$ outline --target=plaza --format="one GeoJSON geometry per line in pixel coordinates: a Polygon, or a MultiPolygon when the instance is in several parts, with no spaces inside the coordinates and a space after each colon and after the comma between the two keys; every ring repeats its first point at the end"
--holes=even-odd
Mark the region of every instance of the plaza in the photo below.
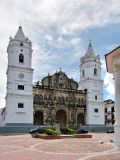
{"type": "Polygon", "coordinates": [[[109,160],[118,160],[120,156],[120,152],[119,148],[114,145],[114,134],[100,133],[92,133],[92,138],[82,138],[84,139],[78,138],[69,138],[53,140],[44,140],[37,138],[32,138],[29,134],[23,135],[4,136],[0,136],[0,160],[51,160],[102,160],[100,159],[109,160]]]}

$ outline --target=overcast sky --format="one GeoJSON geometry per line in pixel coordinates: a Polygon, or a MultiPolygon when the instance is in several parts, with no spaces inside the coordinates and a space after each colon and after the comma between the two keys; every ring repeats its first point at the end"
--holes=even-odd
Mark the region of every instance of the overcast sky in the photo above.
{"type": "Polygon", "coordinates": [[[7,48],[10,36],[14,37],[18,29],[21,20],[24,33],[32,41],[33,47],[33,55],[32,64],[34,71],[33,82],[40,80],[49,73],[52,74],[61,67],[64,72],[70,77],[79,82],[79,67],[80,57],[86,53],[90,37],[92,39],[92,43],[95,53],[100,55],[102,64],[102,77],[104,81],[104,99],[110,98],[114,99],[114,82],[110,74],[106,73],[106,69],[104,55],[112,50],[117,47],[120,43],[120,0],[54,0],[31,0],[27,1],[23,0],[1,0],[0,3],[0,108],[5,106],[6,82],[7,56],[7,48]]]}

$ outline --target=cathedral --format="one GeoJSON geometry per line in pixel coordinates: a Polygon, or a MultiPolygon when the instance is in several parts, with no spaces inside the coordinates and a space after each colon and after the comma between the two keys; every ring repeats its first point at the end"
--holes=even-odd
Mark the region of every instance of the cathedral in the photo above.
{"type": "Polygon", "coordinates": [[[64,128],[70,126],[79,126],[81,123],[82,125],[86,124],[85,116],[86,114],[86,92],[82,91],[83,90],[78,90],[78,83],[76,82],[72,79],[68,78],[66,74],[61,70],[57,73],[57,72],[53,75],[49,75],[45,77],[42,79],[42,83],[41,85],[37,84],[33,87],[34,103],[33,102],[34,114],[34,124],[46,124],[51,123],[51,125],[54,125],[55,121],[59,123],[61,128],[64,128]]]}
{"type": "Polygon", "coordinates": [[[10,39],[7,50],[8,56],[7,82],[6,105],[4,109],[1,114],[2,125],[42,125],[49,124],[53,126],[55,123],[59,123],[61,128],[70,127],[78,127],[81,125],[104,125],[104,118],[103,95],[103,81],[101,78],[101,67],[100,56],[95,54],[95,53],[90,42],[86,53],[80,60],[80,80],[79,84],[73,79],[68,77],[65,72],[64,73],[60,67],[60,70],[52,75],[49,74],[41,80],[34,85],[33,84],[33,70],[31,66],[32,58],[32,43],[24,34],[21,26],[20,26],[14,38],[10,37],[10,39]]]}

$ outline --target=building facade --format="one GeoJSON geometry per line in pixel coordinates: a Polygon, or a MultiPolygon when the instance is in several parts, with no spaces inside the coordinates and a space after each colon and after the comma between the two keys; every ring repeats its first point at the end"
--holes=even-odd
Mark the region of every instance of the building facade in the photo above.
{"type": "Polygon", "coordinates": [[[37,83],[34,86],[32,82],[33,78],[33,70],[31,66],[32,58],[32,45],[30,39],[26,38],[22,30],[22,27],[20,26],[14,38],[10,38],[9,44],[7,49],[8,55],[7,83],[6,106],[1,113],[1,119],[5,125],[12,125],[16,124],[19,125],[24,124],[28,125],[33,124],[37,125],[44,124],[49,124],[54,125],[57,121],[62,128],[71,126],[78,127],[81,125],[104,125],[104,115],[103,98],[103,81],[101,78],[101,68],[100,57],[95,55],[90,42],[88,49],[84,57],[81,58],[80,67],[80,81],[79,86],[77,82],[70,78],[61,70],[52,75],[47,76],[42,79],[41,83],[37,83]]]}
{"type": "Polygon", "coordinates": [[[51,76],[49,75],[43,78],[41,82],[41,86],[38,82],[37,84],[33,86],[34,104],[34,124],[38,125],[39,124],[48,124],[55,125],[53,124],[57,122],[59,123],[61,128],[73,126],[80,126],[80,124],[85,125],[86,123],[86,93],[80,90],[78,90],[78,83],[68,77],[65,73],[60,70],[59,72],[52,75],[51,76]]]}
{"type": "Polygon", "coordinates": [[[86,90],[87,92],[87,98],[86,96],[87,101],[86,103],[87,107],[87,111],[86,116],[87,114],[86,120],[86,124],[89,125],[103,125],[105,124],[104,115],[103,97],[103,81],[101,78],[101,67],[100,56],[95,54],[94,49],[93,51],[92,45],[93,44],[89,43],[87,51],[85,55],[85,56],[82,57],[80,61],[80,78],[79,89],[82,90],[86,90]]]}
{"type": "Polygon", "coordinates": [[[115,102],[113,100],[109,99],[108,100],[104,100],[105,116],[105,125],[108,126],[113,126],[115,122],[115,102]]]}
{"type": "Polygon", "coordinates": [[[27,38],[25,36],[22,30],[22,27],[20,26],[14,38],[10,37],[10,39],[9,44],[7,49],[8,55],[8,59],[7,78],[7,87],[6,102],[6,106],[4,112],[4,121],[3,123],[7,125],[11,125],[18,124],[16,125],[25,124],[33,124],[33,92],[32,94],[33,69],[31,68],[32,52],[32,48],[31,41],[27,38]]]}

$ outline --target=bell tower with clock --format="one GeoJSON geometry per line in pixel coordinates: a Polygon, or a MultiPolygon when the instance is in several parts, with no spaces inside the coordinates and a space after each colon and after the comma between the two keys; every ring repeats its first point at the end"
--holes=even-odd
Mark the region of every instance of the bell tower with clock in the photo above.
{"type": "Polygon", "coordinates": [[[9,44],[7,49],[8,55],[8,60],[7,79],[7,91],[6,98],[5,117],[5,125],[28,125],[33,124],[33,98],[32,89],[33,73],[33,69],[31,68],[32,52],[32,45],[31,41],[27,38],[25,36],[22,30],[22,28],[23,27],[19,26],[18,30],[14,38],[10,37],[10,39],[9,44]]]}

